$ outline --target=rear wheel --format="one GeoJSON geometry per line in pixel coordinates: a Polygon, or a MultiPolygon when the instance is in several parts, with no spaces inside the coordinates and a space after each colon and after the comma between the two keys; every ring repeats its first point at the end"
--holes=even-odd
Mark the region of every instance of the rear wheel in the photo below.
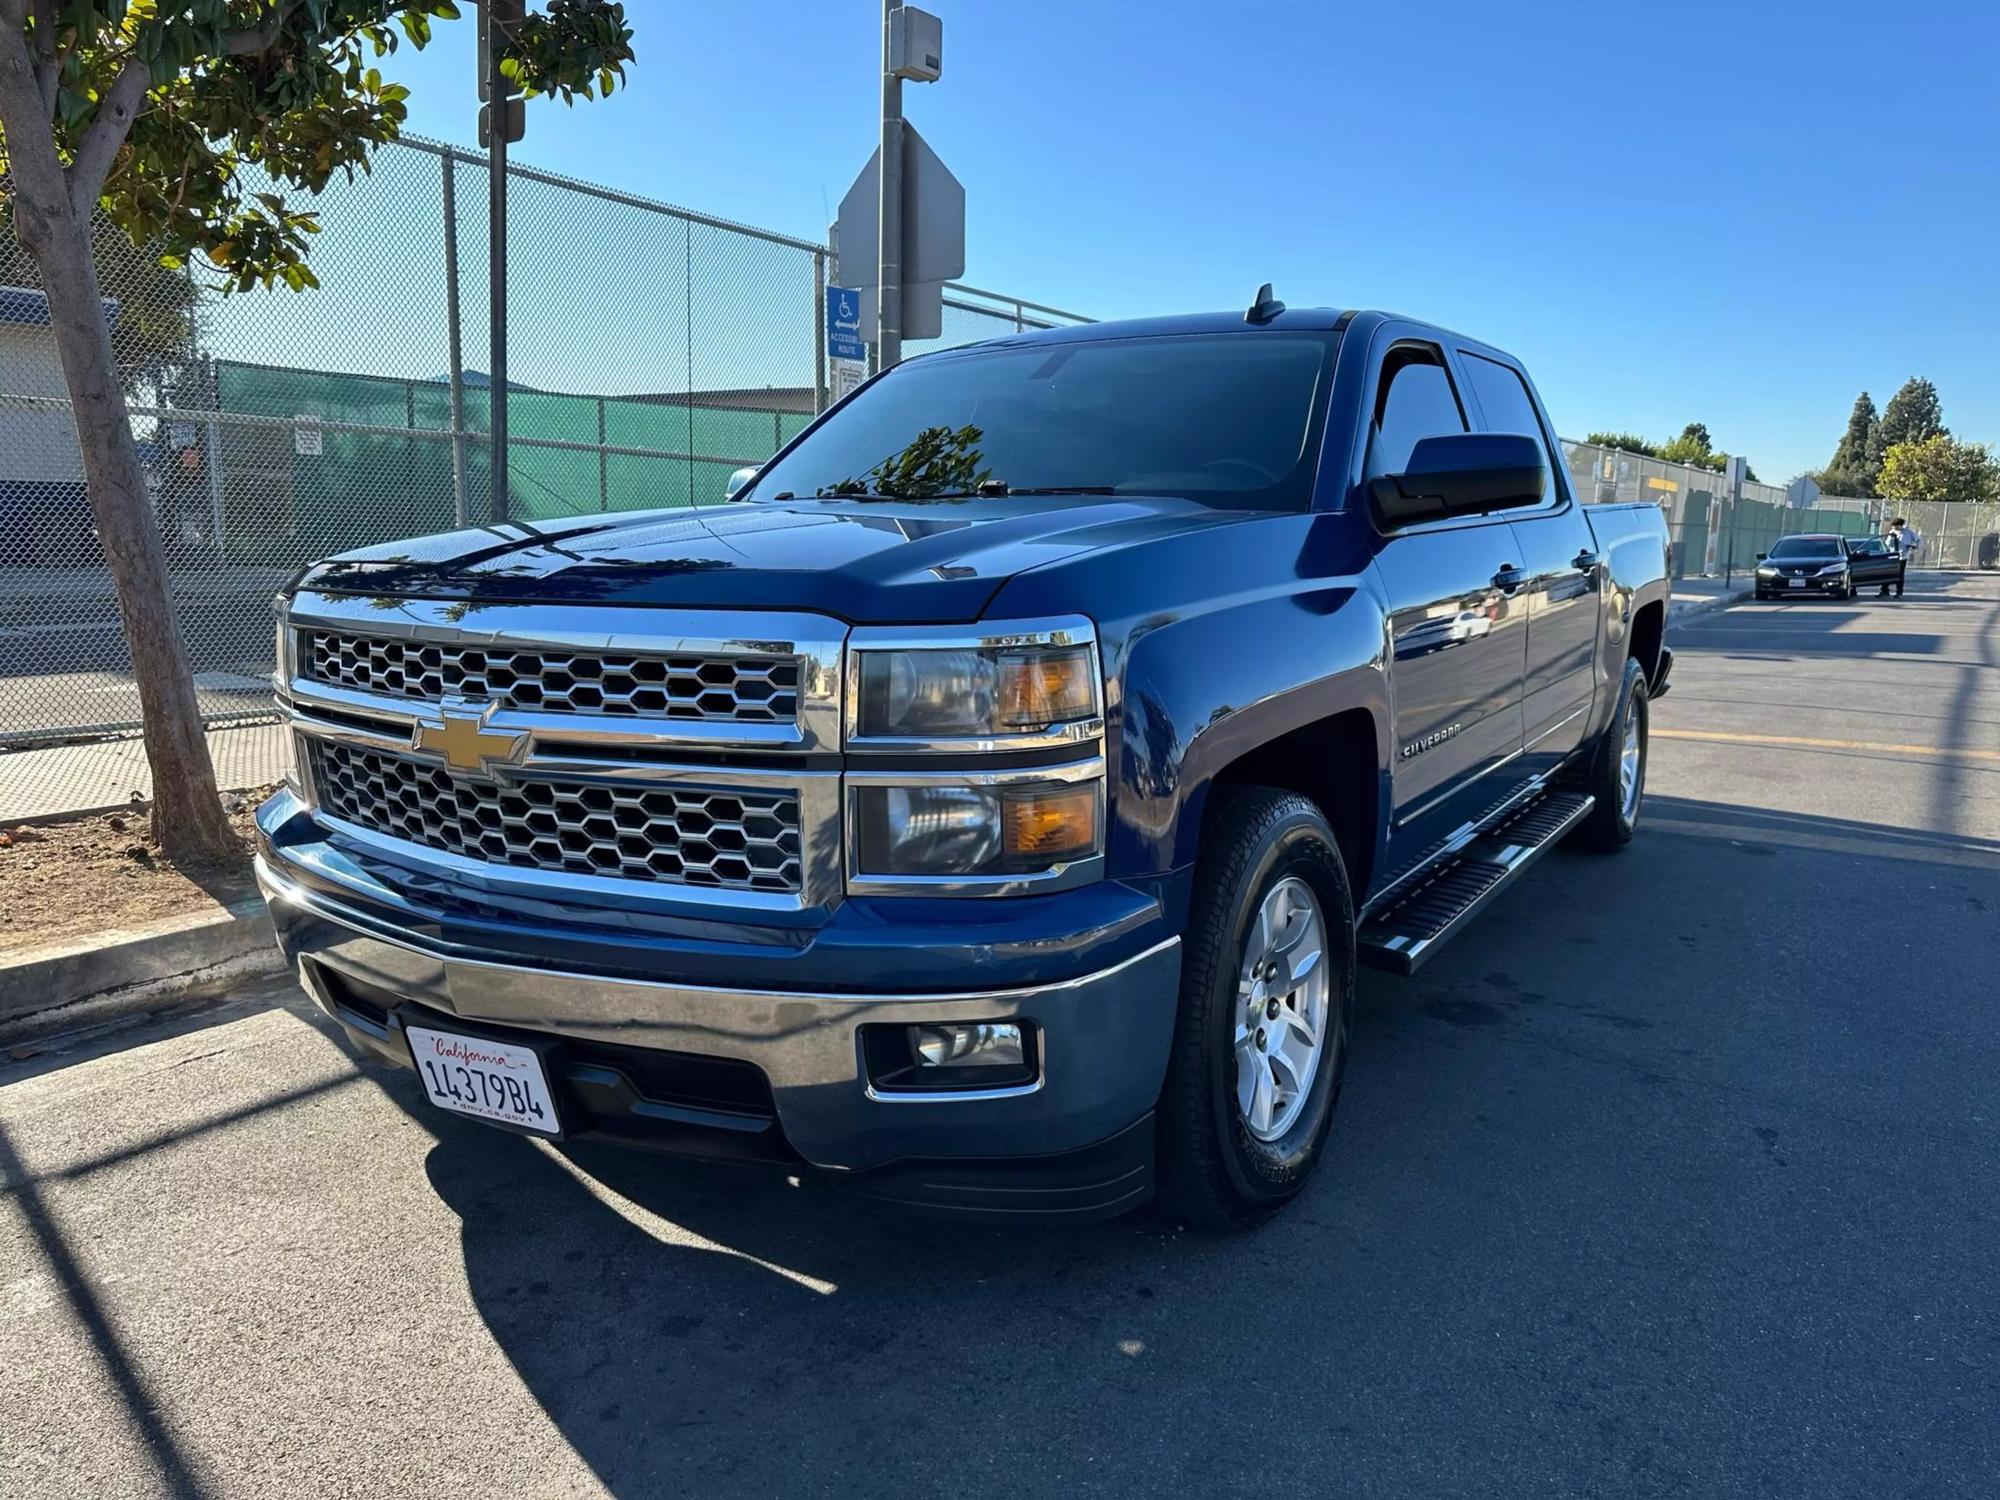
{"type": "Polygon", "coordinates": [[[1231,800],[1216,813],[1197,872],[1173,1049],[1158,1114],[1168,1207],[1212,1227],[1243,1227],[1273,1212],[1301,1192],[1318,1164],[1331,1127],[1343,1075],[1355,970],[1353,909],[1347,877],[1332,831],[1313,804],[1293,794],[1262,788],[1217,790],[1231,800]]]}
{"type": "Polygon", "coordinates": [[[1625,846],[1635,831],[1644,795],[1649,723],[1649,698],[1643,665],[1635,659],[1627,660],[1612,720],[1601,737],[1586,774],[1585,788],[1594,798],[1593,810],[1578,826],[1571,839],[1577,847],[1597,852],[1613,852],[1625,846]]]}

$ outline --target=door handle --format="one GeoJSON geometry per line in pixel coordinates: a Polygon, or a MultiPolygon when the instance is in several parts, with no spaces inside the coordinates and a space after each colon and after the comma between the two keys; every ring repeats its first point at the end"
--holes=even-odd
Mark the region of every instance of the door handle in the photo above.
{"type": "Polygon", "coordinates": [[[1510,595],[1517,591],[1526,580],[1526,574],[1515,564],[1503,564],[1493,577],[1493,586],[1510,595]]]}
{"type": "Polygon", "coordinates": [[[1580,551],[1573,561],[1573,565],[1578,571],[1587,573],[1595,571],[1601,564],[1603,560],[1601,553],[1586,549],[1580,551]]]}

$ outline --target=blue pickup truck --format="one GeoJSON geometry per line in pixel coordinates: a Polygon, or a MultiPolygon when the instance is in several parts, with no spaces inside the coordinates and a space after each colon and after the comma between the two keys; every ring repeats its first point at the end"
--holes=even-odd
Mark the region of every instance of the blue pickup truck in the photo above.
{"type": "Polygon", "coordinates": [[[1558,839],[1611,851],[1631,837],[1645,785],[1648,701],[1666,689],[1667,534],[1655,507],[1579,504],[1547,417],[1520,363],[1479,341],[1381,312],[1285,309],[1264,292],[1249,311],[1040,331],[913,359],[864,384],[714,506],[499,526],[353,552],[308,569],[278,602],[279,688],[296,742],[296,779],[260,810],[258,867],[282,946],[311,996],[360,1048],[414,1071],[433,1105],[512,1130],[775,1165],[884,1200],[972,1218],[1085,1220],[1164,1197],[1198,1222],[1244,1225],[1291,1200],[1328,1150],[1360,964],[1412,972],[1558,839]]]}

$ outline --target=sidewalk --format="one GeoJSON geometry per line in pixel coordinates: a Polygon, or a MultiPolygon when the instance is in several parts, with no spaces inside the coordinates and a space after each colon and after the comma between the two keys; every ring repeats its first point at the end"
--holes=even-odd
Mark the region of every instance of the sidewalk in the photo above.
{"type": "MultiPolygon", "coordinates": [[[[137,799],[150,799],[152,785],[141,739],[129,738],[0,754],[0,825],[124,807],[137,799]]],[[[282,725],[274,723],[214,729],[207,736],[220,788],[226,792],[250,790],[273,784],[284,777],[290,766],[290,741],[282,725]]]]}
{"type": "Polygon", "coordinates": [[[1753,590],[1753,575],[1739,570],[1726,586],[1720,577],[1690,577],[1673,580],[1669,622],[1676,623],[1694,614],[1703,613],[1749,596],[1753,590]]]}

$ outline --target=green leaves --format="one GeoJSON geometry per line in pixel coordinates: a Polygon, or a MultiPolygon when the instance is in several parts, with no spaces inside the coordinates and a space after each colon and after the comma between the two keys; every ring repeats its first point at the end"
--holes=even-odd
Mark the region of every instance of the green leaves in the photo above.
{"type": "Polygon", "coordinates": [[[1898,501],[1982,502],[2000,498],[2000,468],[1987,445],[1955,440],[1941,430],[1921,439],[1889,445],[1883,454],[1879,486],[1883,497],[1898,501]]]}
{"type": "MultiPolygon", "coordinates": [[[[154,86],[114,161],[99,206],[133,241],[161,246],[161,265],[185,266],[197,253],[225,272],[231,287],[280,286],[300,291],[319,285],[305,260],[318,215],[294,207],[295,191],[315,195],[335,178],[367,171],[375,147],[397,138],[407,119],[408,88],[385,79],[376,63],[404,41],[420,49],[430,41],[436,22],[461,19],[460,6],[444,0],[60,0],[56,13],[62,65],[52,136],[61,157],[73,161],[99,117],[102,101],[124,63],[134,55],[150,63],[154,86]],[[260,166],[283,190],[247,194],[237,174],[245,163],[260,166]]],[[[502,68],[524,93],[573,99],[611,93],[634,57],[623,5],[611,0],[549,0],[545,12],[528,15],[504,50],[502,68]]]]}

